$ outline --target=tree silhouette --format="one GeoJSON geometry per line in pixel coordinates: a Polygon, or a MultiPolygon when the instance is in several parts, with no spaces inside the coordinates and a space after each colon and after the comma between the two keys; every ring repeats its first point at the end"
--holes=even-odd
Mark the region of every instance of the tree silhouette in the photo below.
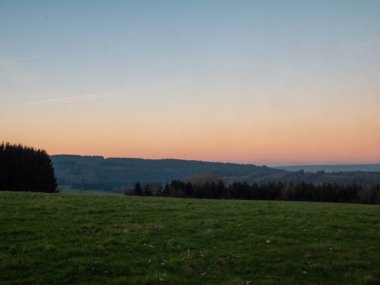
{"type": "Polygon", "coordinates": [[[143,192],[141,186],[139,182],[138,181],[135,185],[134,191],[135,195],[140,196],[144,193],[143,192]]]}
{"type": "Polygon", "coordinates": [[[8,143],[0,143],[0,190],[17,191],[45,192],[52,193],[57,192],[57,185],[53,167],[49,156],[44,150],[36,149],[20,145],[12,145],[8,143]]]}
{"type": "Polygon", "coordinates": [[[234,182],[229,185],[225,185],[222,181],[214,182],[207,182],[204,184],[193,184],[190,182],[185,182],[178,180],[174,180],[169,184],[168,182],[162,191],[143,191],[139,183],[136,183],[135,192],[136,195],[150,196],[165,196],[189,198],[228,199],[243,199],[266,200],[306,201],[323,202],[350,203],[357,203],[380,204],[380,185],[373,185],[361,186],[356,184],[346,185],[341,185],[334,183],[313,184],[302,181],[298,183],[275,181],[265,183],[260,185],[256,184],[250,185],[244,182],[234,182]]]}

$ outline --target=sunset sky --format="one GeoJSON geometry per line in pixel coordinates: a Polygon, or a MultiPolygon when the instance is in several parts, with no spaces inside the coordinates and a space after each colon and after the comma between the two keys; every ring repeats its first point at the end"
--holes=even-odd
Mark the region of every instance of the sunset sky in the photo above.
{"type": "Polygon", "coordinates": [[[0,5],[0,140],[46,149],[49,154],[101,155],[109,157],[174,158],[274,165],[324,163],[380,163],[380,0],[334,1],[330,0],[290,1],[283,0],[209,1],[154,0],[150,1],[37,1],[1,0],[0,5]]]}

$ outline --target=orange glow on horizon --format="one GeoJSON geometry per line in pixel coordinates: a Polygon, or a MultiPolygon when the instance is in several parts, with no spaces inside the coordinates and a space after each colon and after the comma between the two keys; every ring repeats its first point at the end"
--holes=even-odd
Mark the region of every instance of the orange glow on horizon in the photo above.
{"type": "Polygon", "coordinates": [[[128,101],[122,97],[113,97],[111,103],[102,99],[89,102],[63,103],[53,109],[48,104],[34,107],[22,106],[0,113],[0,122],[4,122],[0,130],[2,139],[13,143],[20,143],[45,149],[51,154],[101,155],[107,157],[131,157],[152,159],[165,158],[275,165],[284,164],[353,163],[380,163],[380,123],[376,108],[368,109],[365,102],[354,100],[343,106],[331,106],[317,101],[313,104],[289,106],[289,104],[273,109],[271,105],[255,105],[253,101],[246,105],[238,104],[230,99],[221,99],[215,103],[209,97],[207,101],[200,98],[185,103],[180,109],[164,104],[157,108],[156,104],[143,102],[128,109],[128,101]]]}
{"type": "Polygon", "coordinates": [[[9,142],[21,143],[45,149],[51,154],[101,155],[107,157],[130,157],[151,159],[172,158],[195,160],[275,165],[286,164],[348,163],[378,163],[380,159],[379,149],[380,141],[380,136],[373,125],[361,124],[354,125],[350,124],[340,127],[330,122],[326,125],[303,121],[298,123],[282,121],[282,126],[273,121],[255,126],[242,125],[234,127],[217,128],[211,124],[195,125],[191,128],[182,128],[178,125],[172,125],[171,128],[159,129],[154,126],[149,130],[148,125],[144,129],[149,131],[144,132],[131,128],[123,131],[120,126],[116,126],[83,132],[80,127],[67,129],[62,129],[57,133],[52,132],[47,134],[46,129],[41,129],[37,132],[23,133],[23,135],[14,134],[9,142]]]}

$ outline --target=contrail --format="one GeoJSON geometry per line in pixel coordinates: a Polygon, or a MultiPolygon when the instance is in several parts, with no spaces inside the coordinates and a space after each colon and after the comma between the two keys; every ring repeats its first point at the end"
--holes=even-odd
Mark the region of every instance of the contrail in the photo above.
{"type": "Polygon", "coordinates": [[[16,58],[11,59],[7,60],[2,60],[0,61],[0,65],[3,65],[12,63],[20,61],[24,61],[33,59],[38,58],[51,56],[63,53],[60,51],[56,51],[54,52],[48,52],[41,54],[29,56],[16,58]]]}
{"type": "Polygon", "coordinates": [[[38,105],[54,103],[65,102],[74,102],[98,98],[121,97],[120,96],[122,95],[113,94],[110,92],[100,92],[96,93],[91,93],[82,95],[72,96],[68,96],[43,100],[31,101],[24,104],[22,105],[38,105]]]}
{"type": "Polygon", "coordinates": [[[92,93],[74,96],[68,96],[48,99],[38,100],[20,103],[19,104],[1,105],[0,106],[0,110],[5,110],[11,108],[26,106],[35,106],[51,104],[60,103],[66,103],[64,102],[72,103],[80,101],[90,100],[98,98],[108,98],[121,97],[124,95],[120,94],[115,94],[115,92],[98,92],[96,93],[92,93]]]}
{"type": "Polygon", "coordinates": [[[348,48],[353,47],[351,48],[360,47],[377,46],[379,46],[380,44],[380,42],[362,42],[364,43],[352,44],[343,45],[340,47],[344,48],[348,48]]]}
{"type": "Polygon", "coordinates": [[[376,36],[371,38],[367,41],[355,44],[348,44],[342,45],[339,47],[344,48],[351,48],[362,47],[379,46],[380,44],[380,36],[376,36]]]}

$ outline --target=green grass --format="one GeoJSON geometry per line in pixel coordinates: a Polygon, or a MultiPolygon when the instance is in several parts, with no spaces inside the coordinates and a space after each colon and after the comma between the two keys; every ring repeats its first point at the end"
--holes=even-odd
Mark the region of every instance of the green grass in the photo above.
{"type": "Polygon", "coordinates": [[[58,189],[60,193],[67,194],[71,194],[88,195],[86,194],[95,195],[124,195],[121,193],[114,192],[110,191],[107,191],[99,189],[98,190],[80,189],[73,188],[70,186],[62,186],[60,185],[58,189]]]}
{"type": "Polygon", "coordinates": [[[380,206],[285,202],[205,200],[88,195],[18,193],[0,192],[0,284],[249,284],[380,284],[380,206]]]}

